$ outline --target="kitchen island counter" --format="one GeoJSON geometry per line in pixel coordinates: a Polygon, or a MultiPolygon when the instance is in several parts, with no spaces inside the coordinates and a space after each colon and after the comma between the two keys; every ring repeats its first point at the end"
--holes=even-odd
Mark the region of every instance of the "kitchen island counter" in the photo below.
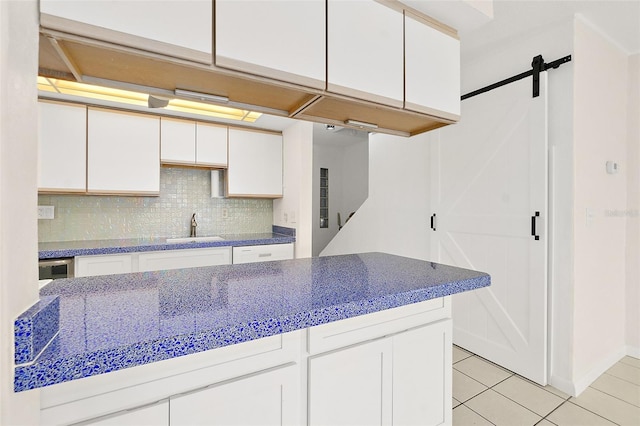
{"type": "Polygon", "coordinates": [[[17,366],[15,373],[15,391],[22,391],[226,346],[441,297],[490,285],[490,277],[484,273],[439,264],[380,253],[368,253],[239,265],[231,265],[95,277],[56,280],[41,289],[41,297],[59,297],[59,332],[48,347],[32,363],[17,366]]]}

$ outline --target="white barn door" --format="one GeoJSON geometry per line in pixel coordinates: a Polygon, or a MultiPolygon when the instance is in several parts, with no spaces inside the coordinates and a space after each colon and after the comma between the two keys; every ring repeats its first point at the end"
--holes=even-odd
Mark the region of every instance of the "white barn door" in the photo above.
{"type": "Polygon", "coordinates": [[[540,73],[540,97],[532,98],[532,78],[527,78],[463,101],[461,119],[459,123],[434,132],[431,155],[433,224],[436,230],[432,232],[432,255],[438,262],[488,272],[492,277],[491,287],[453,296],[454,343],[540,384],[546,384],[547,375],[547,110],[546,73],[540,73]],[[532,233],[534,225],[537,239],[532,233]]]}

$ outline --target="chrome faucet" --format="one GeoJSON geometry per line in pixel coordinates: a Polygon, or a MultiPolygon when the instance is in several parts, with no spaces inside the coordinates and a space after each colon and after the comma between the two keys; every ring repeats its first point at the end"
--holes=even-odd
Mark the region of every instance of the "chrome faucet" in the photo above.
{"type": "Polygon", "coordinates": [[[197,223],[195,218],[196,214],[194,212],[191,218],[190,235],[190,237],[196,237],[196,231],[197,223]]]}

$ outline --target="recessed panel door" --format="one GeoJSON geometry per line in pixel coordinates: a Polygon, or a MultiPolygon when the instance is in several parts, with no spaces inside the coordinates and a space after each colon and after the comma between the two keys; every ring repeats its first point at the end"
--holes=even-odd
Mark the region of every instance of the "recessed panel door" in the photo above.
{"type": "Polygon", "coordinates": [[[493,282],[490,287],[453,296],[454,343],[538,383],[545,384],[547,376],[547,112],[546,76],[543,72],[539,97],[532,98],[531,79],[527,78],[466,100],[462,102],[462,119],[458,124],[436,131],[432,145],[432,202],[434,217],[432,236],[432,257],[442,263],[488,272],[493,282]]]}

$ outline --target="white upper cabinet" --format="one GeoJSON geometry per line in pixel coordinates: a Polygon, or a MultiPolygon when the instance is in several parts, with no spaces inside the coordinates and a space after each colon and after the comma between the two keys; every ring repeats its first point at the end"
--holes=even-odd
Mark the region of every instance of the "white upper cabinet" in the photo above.
{"type": "Polygon", "coordinates": [[[421,21],[416,17],[406,14],[405,22],[405,109],[431,114],[437,114],[448,118],[457,119],[460,113],[460,44],[458,39],[437,29],[421,21]],[[443,112],[451,115],[451,117],[438,113],[443,112]]]}
{"type": "Polygon", "coordinates": [[[41,23],[43,27],[107,41],[118,44],[211,64],[212,56],[212,43],[213,13],[211,0],[165,0],[156,3],[134,0],[40,0],[41,23]]]}
{"type": "Polygon", "coordinates": [[[161,161],[164,163],[195,165],[196,149],[195,143],[196,135],[196,127],[195,122],[191,121],[179,120],[161,117],[161,161]]]}
{"type": "Polygon", "coordinates": [[[283,191],[282,184],[283,154],[282,135],[257,131],[234,129],[230,128],[228,143],[228,164],[227,181],[229,197],[245,197],[278,198],[282,197],[283,191]]]}
{"type": "Polygon", "coordinates": [[[221,167],[227,167],[227,143],[228,127],[199,122],[196,125],[196,164],[199,165],[221,167]]]}
{"type": "Polygon", "coordinates": [[[44,102],[38,102],[38,187],[40,192],[86,192],[86,164],[87,142],[86,137],[87,107],[79,105],[44,102]]]}
{"type": "Polygon", "coordinates": [[[402,108],[404,99],[403,38],[403,14],[375,1],[358,1],[328,0],[327,63],[328,91],[338,93],[402,108]]]}
{"type": "Polygon", "coordinates": [[[215,4],[216,10],[215,32],[216,38],[215,65],[321,89],[325,89],[325,0],[290,1],[258,0],[251,1],[217,0],[215,4]]]}
{"type": "Polygon", "coordinates": [[[87,161],[88,167],[87,190],[92,193],[108,193],[150,195],[158,195],[160,183],[160,118],[152,116],[93,108],[88,109],[88,150],[87,161]]]}
{"type": "Polygon", "coordinates": [[[218,125],[161,117],[161,161],[166,164],[191,165],[218,167],[227,167],[227,127],[218,125]]]}

